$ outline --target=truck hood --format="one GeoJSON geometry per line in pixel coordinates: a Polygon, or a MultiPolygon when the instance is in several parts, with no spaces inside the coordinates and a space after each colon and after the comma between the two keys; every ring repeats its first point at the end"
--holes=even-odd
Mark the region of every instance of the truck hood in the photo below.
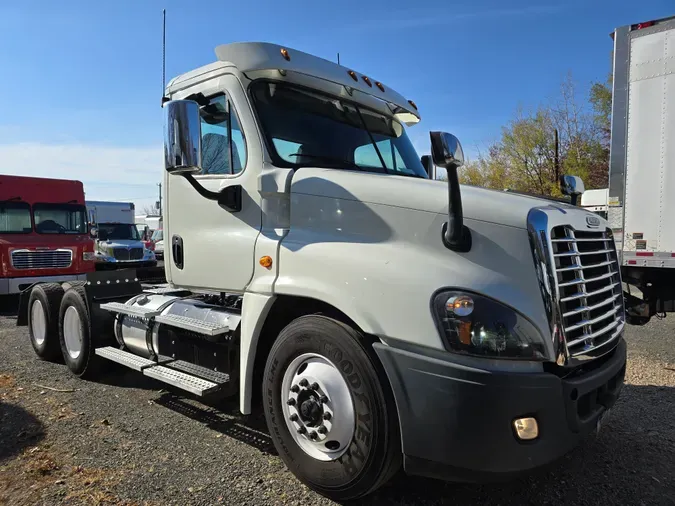
{"type": "MultiPolygon", "coordinates": [[[[438,214],[447,214],[449,205],[447,182],[400,176],[388,176],[376,174],[367,174],[319,168],[303,168],[298,171],[293,179],[293,193],[321,196],[339,199],[356,200],[375,204],[390,205],[438,214]],[[345,188],[354,188],[354,177],[359,177],[358,194],[354,194],[345,188]]],[[[555,202],[546,199],[464,185],[461,186],[464,218],[499,224],[523,229],[527,228],[526,219],[530,208],[543,206],[572,207],[568,204],[555,202]]]]}

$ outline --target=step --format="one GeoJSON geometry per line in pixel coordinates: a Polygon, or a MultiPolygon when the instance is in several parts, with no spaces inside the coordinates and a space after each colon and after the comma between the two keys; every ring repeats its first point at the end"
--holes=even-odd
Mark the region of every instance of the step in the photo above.
{"type": "Polygon", "coordinates": [[[179,371],[160,365],[143,369],[143,374],[149,377],[171,385],[199,396],[203,396],[218,389],[220,385],[216,383],[179,371]]]}
{"type": "Polygon", "coordinates": [[[100,308],[104,310],[141,318],[151,318],[159,315],[161,311],[159,311],[153,308],[148,308],[136,305],[132,305],[116,302],[109,302],[100,305],[100,308]]]}
{"type": "Polygon", "coordinates": [[[215,336],[230,332],[230,326],[227,324],[223,324],[199,320],[185,316],[170,314],[166,314],[157,316],[154,321],[174,327],[194,332],[202,335],[215,336]]]}
{"type": "Polygon", "coordinates": [[[200,377],[218,384],[224,384],[229,382],[230,378],[229,374],[209,369],[189,362],[178,360],[176,360],[164,365],[166,365],[170,368],[196,376],[200,377]]]}
{"type": "Polygon", "coordinates": [[[95,349],[95,354],[104,358],[125,366],[139,372],[148,367],[156,366],[156,362],[119,349],[109,346],[95,349]]]}
{"type": "Polygon", "coordinates": [[[178,288],[173,288],[167,285],[165,286],[158,286],[143,288],[143,293],[156,294],[164,295],[177,294],[189,293],[187,290],[178,288]]]}

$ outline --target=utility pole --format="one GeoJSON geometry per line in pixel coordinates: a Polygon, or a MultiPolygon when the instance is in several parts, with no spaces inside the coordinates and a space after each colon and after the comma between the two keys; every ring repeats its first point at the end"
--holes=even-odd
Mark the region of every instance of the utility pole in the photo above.
{"type": "Polygon", "coordinates": [[[162,217],[162,183],[158,183],[159,193],[159,216],[162,217]]]}
{"type": "Polygon", "coordinates": [[[555,179],[558,183],[560,175],[559,156],[559,140],[558,131],[557,127],[554,131],[554,138],[555,150],[554,157],[555,179]]]}

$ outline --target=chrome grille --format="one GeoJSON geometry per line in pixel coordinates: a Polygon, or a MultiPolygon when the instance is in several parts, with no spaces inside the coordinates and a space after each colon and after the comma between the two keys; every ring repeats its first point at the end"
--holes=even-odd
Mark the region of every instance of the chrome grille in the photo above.
{"type": "Polygon", "coordinates": [[[38,269],[61,268],[67,268],[71,266],[72,262],[72,250],[68,249],[57,249],[55,250],[15,250],[11,252],[11,258],[12,266],[16,269],[38,269]]]}
{"type": "Polygon", "coordinates": [[[567,226],[556,226],[551,231],[551,242],[555,276],[563,332],[569,353],[572,357],[585,354],[614,340],[621,332],[625,320],[621,282],[614,240],[609,231],[579,231],[567,226]]]}
{"type": "Polygon", "coordinates": [[[113,255],[115,259],[123,261],[134,260],[141,260],[143,257],[143,248],[134,248],[118,247],[113,249],[113,255]]]}

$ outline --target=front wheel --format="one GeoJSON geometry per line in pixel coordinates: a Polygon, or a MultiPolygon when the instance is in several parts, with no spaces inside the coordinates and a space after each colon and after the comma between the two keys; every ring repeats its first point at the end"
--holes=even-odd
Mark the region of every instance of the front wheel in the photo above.
{"type": "Polygon", "coordinates": [[[377,359],[358,332],[343,323],[323,316],[311,315],[294,320],[281,333],[270,351],[263,380],[263,396],[266,419],[275,446],[283,461],[298,478],[314,490],[337,501],[359,498],[373,491],[384,483],[400,468],[401,456],[400,440],[393,397],[384,373],[378,368],[377,359]]]}

